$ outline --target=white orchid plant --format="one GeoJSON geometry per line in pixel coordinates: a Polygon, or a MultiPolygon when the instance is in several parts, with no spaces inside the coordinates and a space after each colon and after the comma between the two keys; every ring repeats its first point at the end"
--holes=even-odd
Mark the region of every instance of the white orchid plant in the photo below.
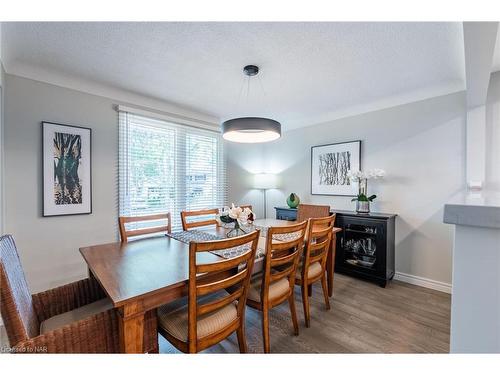
{"type": "Polygon", "coordinates": [[[243,208],[236,206],[232,203],[231,207],[225,206],[222,211],[218,216],[217,214],[216,220],[220,223],[236,223],[237,226],[242,225],[253,222],[255,219],[255,214],[247,207],[243,208]]]}
{"type": "Polygon", "coordinates": [[[372,169],[365,171],[356,171],[352,170],[348,172],[348,178],[353,182],[358,183],[359,188],[359,192],[357,196],[350,201],[371,202],[378,196],[375,195],[367,196],[367,180],[372,179],[376,179],[383,178],[386,174],[385,170],[379,169],[372,169]]]}

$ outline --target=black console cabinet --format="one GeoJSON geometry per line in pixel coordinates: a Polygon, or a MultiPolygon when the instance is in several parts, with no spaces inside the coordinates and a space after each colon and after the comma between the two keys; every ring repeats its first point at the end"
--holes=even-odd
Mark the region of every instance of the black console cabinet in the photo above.
{"type": "MultiPolygon", "coordinates": [[[[337,233],[337,241],[335,261],[335,272],[343,273],[378,283],[382,287],[386,286],[387,281],[393,278],[395,270],[395,221],[396,215],[379,213],[361,214],[352,211],[332,210],[332,213],[336,213],[336,219],[335,226],[341,228],[343,232],[337,233]]],[[[276,207],[276,219],[295,220],[297,210],[284,207],[276,207]]]]}
{"type": "Polygon", "coordinates": [[[336,211],[337,215],[335,226],[341,228],[343,232],[337,233],[337,243],[335,265],[335,272],[342,273],[366,279],[377,283],[384,288],[388,280],[393,278],[395,270],[395,219],[396,215],[375,213],[371,214],[359,214],[347,211],[336,211]]]}

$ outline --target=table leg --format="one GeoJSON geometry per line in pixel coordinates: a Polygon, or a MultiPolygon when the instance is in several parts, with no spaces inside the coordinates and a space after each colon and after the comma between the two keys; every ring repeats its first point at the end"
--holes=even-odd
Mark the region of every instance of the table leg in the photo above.
{"type": "Polygon", "coordinates": [[[126,305],[121,309],[119,325],[120,349],[122,353],[143,353],[144,351],[143,347],[144,333],[144,311],[142,311],[137,303],[133,302],[126,305]]]}
{"type": "Polygon", "coordinates": [[[336,246],[336,233],[332,234],[332,238],[328,255],[327,262],[327,277],[328,293],[329,297],[333,297],[333,293],[334,271],[335,262],[336,246]]]}

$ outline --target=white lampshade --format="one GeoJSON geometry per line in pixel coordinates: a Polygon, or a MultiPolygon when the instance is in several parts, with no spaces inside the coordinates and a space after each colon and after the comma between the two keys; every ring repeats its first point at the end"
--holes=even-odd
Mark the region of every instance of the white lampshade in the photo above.
{"type": "Polygon", "coordinates": [[[277,188],[277,176],[274,174],[262,173],[260,174],[255,174],[254,177],[254,188],[259,189],[270,189],[277,188]]]}

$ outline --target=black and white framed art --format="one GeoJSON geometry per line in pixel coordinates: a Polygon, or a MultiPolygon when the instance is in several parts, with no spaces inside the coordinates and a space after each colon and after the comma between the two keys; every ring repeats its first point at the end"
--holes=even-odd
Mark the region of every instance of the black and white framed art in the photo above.
{"type": "Polygon", "coordinates": [[[42,148],[43,166],[43,216],[56,216],[65,215],[88,214],[92,212],[91,152],[91,129],[49,122],[42,122],[42,136],[43,144],[42,148]]]}
{"type": "Polygon", "coordinates": [[[352,183],[347,175],[350,170],[361,170],[361,141],[352,141],[348,142],[315,146],[311,147],[311,194],[316,195],[330,195],[353,196],[357,195],[357,185],[352,183]]]}

